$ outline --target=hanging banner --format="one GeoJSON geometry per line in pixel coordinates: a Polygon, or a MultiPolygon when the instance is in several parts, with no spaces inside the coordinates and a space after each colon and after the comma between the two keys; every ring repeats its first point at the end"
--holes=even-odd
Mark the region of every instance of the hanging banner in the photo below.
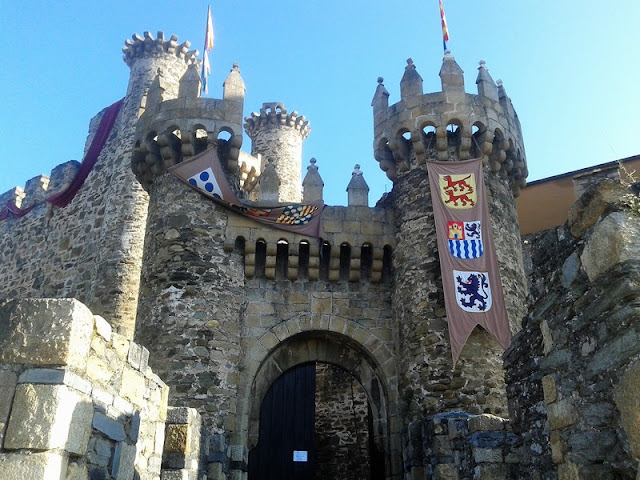
{"type": "Polygon", "coordinates": [[[323,237],[321,214],[325,204],[321,202],[309,204],[292,204],[274,207],[266,207],[255,205],[249,205],[238,199],[227,179],[220,162],[215,148],[210,148],[204,152],[184,162],[171,167],[167,169],[178,178],[205,196],[239,214],[250,217],[258,222],[277,228],[295,233],[316,237],[323,237]]]}
{"type": "Polygon", "coordinates": [[[427,162],[436,229],[443,286],[453,360],[455,365],[466,341],[476,325],[480,325],[492,335],[505,350],[509,345],[511,337],[497,261],[495,255],[483,177],[482,158],[459,162],[427,162]]]}

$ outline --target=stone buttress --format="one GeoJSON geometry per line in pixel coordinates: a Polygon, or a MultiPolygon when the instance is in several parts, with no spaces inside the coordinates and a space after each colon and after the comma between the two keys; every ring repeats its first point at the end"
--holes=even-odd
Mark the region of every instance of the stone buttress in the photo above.
{"type": "Polygon", "coordinates": [[[522,137],[518,119],[502,86],[496,86],[481,61],[477,82],[479,95],[465,93],[463,72],[447,51],[440,72],[442,92],[423,94],[422,80],[410,58],[401,81],[401,101],[388,106],[388,93],[381,78],[372,102],[374,117],[374,154],[381,168],[394,183],[393,193],[396,218],[396,248],[394,252],[395,284],[393,293],[395,338],[398,357],[399,391],[404,421],[409,423],[425,416],[449,410],[462,410],[472,414],[489,413],[507,416],[506,399],[500,347],[483,329],[476,328],[467,343],[455,368],[452,363],[427,169],[428,161],[456,161],[482,157],[491,219],[511,330],[516,333],[525,310],[526,285],[523,271],[518,223],[513,198],[524,184],[527,173],[522,137]]]}

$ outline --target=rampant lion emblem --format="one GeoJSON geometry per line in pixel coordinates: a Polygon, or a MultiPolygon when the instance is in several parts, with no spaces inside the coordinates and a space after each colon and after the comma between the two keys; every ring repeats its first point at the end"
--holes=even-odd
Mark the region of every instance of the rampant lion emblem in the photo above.
{"type": "Polygon", "coordinates": [[[477,199],[475,176],[472,172],[468,174],[439,175],[439,181],[440,194],[443,202],[447,207],[455,209],[468,209],[472,208],[476,205],[477,199]]]}
{"type": "Polygon", "coordinates": [[[459,305],[464,310],[470,312],[486,312],[492,307],[491,294],[488,276],[487,272],[466,272],[454,270],[454,274],[456,289],[456,298],[459,305]]]}

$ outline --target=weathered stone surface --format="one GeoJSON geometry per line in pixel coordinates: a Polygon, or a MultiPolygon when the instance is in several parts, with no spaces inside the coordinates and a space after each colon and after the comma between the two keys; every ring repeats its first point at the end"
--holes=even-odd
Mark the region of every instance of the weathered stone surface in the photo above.
{"type": "Polygon", "coordinates": [[[581,238],[586,231],[592,226],[608,211],[612,209],[615,205],[620,203],[622,197],[628,191],[618,182],[608,180],[600,182],[586,190],[584,194],[578,199],[570,209],[568,213],[568,224],[574,237],[581,238]]]}
{"type": "Polygon", "coordinates": [[[633,453],[636,458],[640,458],[640,366],[636,365],[628,370],[615,388],[614,399],[617,407],[620,413],[621,424],[626,434],[633,453]]]}
{"type": "Polygon", "coordinates": [[[0,453],[0,477],[3,480],[28,480],[26,479],[67,480],[67,459],[66,455],[56,452],[43,452],[41,453],[0,453]]]}
{"type": "Polygon", "coordinates": [[[5,437],[5,449],[36,449],[43,450],[59,448],[64,449],[69,452],[81,455],[85,453],[91,430],[91,420],[93,412],[93,407],[90,398],[85,395],[74,392],[65,386],[53,385],[42,385],[22,384],[17,387],[14,402],[5,437]]]}
{"type": "Polygon", "coordinates": [[[588,239],[580,260],[591,282],[615,266],[626,261],[637,259],[640,255],[640,218],[630,213],[622,212],[613,212],[596,225],[593,232],[588,239]]]}
{"type": "Polygon", "coordinates": [[[165,435],[164,450],[167,452],[173,452],[186,454],[190,453],[190,434],[191,426],[184,424],[171,424],[166,426],[165,435]]]}
{"type": "Polygon", "coordinates": [[[84,368],[89,350],[94,324],[93,315],[86,306],[74,299],[25,299],[7,302],[0,307],[0,362],[11,364],[52,365],[66,365],[80,370],[84,368]]]}
{"type": "Polygon", "coordinates": [[[497,416],[488,414],[469,417],[468,427],[470,433],[474,433],[480,431],[499,431],[504,430],[507,423],[505,419],[497,416]]]}
{"type": "MultiPolygon", "coordinates": [[[[17,382],[17,376],[14,372],[7,370],[0,370],[0,436],[9,417],[9,414],[11,407],[17,382]]],[[[2,445],[1,440],[0,445],[2,445]]]]}

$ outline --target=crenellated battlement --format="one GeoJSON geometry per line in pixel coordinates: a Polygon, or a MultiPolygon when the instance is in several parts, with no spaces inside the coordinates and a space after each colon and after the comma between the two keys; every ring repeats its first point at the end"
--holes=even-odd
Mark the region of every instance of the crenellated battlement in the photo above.
{"type": "Polygon", "coordinates": [[[374,115],[374,155],[381,168],[391,180],[420,165],[425,165],[428,160],[451,161],[482,157],[490,170],[508,180],[515,196],[525,184],[528,173],[523,140],[519,120],[502,82],[495,83],[489,74],[484,61],[480,62],[477,80],[478,94],[465,93],[463,72],[451,54],[446,51],[440,73],[443,91],[424,94],[422,90],[422,80],[412,60],[408,58],[401,84],[401,101],[389,106],[389,95],[380,76],[372,104],[374,115]]]}
{"type": "Polygon", "coordinates": [[[138,122],[134,152],[132,159],[132,169],[140,182],[147,190],[154,177],[163,173],[166,169],[202,152],[211,146],[218,146],[224,149],[227,169],[233,173],[238,174],[238,162],[242,140],[242,117],[245,86],[236,63],[224,83],[223,99],[200,98],[201,81],[195,65],[190,66],[181,79],[177,98],[165,98],[166,90],[162,74],[157,75],[146,96],[145,109],[138,122]]]}
{"type": "Polygon", "coordinates": [[[253,220],[238,216],[231,216],[226,230],[224,247],[227,252],[232,251],[241,243],[244,255],[244,271],[247,278],[260,277],[270,280],[279,279],[339,282],[365,282],[378,283],[390,280],[392,250],[395,244],[394,218],[392,210],[359,206],[341,207],[328,207],[323,210],[323,222],[325,233],[321,243],[317,239],[281,230],[267,229],[253,220]]]}
{"type": "Polygon", "coordinates": [[[63,191],[68,187],[75,176],[80,166],[79,162],[72,160],[61,164],[52,169],[49,176],[42,174],[36,176],[26,181],[24,187],[17,186],[0,195],[0,209],[8,203],[13,205],[17,208],[24,209],[36,204],[44,202],[45,199],[63,191]]]}
{"type": "Polygon", "coordinates": [[[199,52],[196,50],[189,50],[190,42],[188,41],[178,44],[176,35],[172,35],[169,39],[165,41],[164,32],[160,31],[157,32],[157,38],[154,39],[150,32],[145,31],[143,35],[133,34],[132,39],[125,40],[125,44],[122,49],[124,62],[130,67],[140,58],[160,55],[168,53],[173,54],[178,58],[184,60],[187,65],[195,65],[199,62],[197,58],[199,52]]]}

